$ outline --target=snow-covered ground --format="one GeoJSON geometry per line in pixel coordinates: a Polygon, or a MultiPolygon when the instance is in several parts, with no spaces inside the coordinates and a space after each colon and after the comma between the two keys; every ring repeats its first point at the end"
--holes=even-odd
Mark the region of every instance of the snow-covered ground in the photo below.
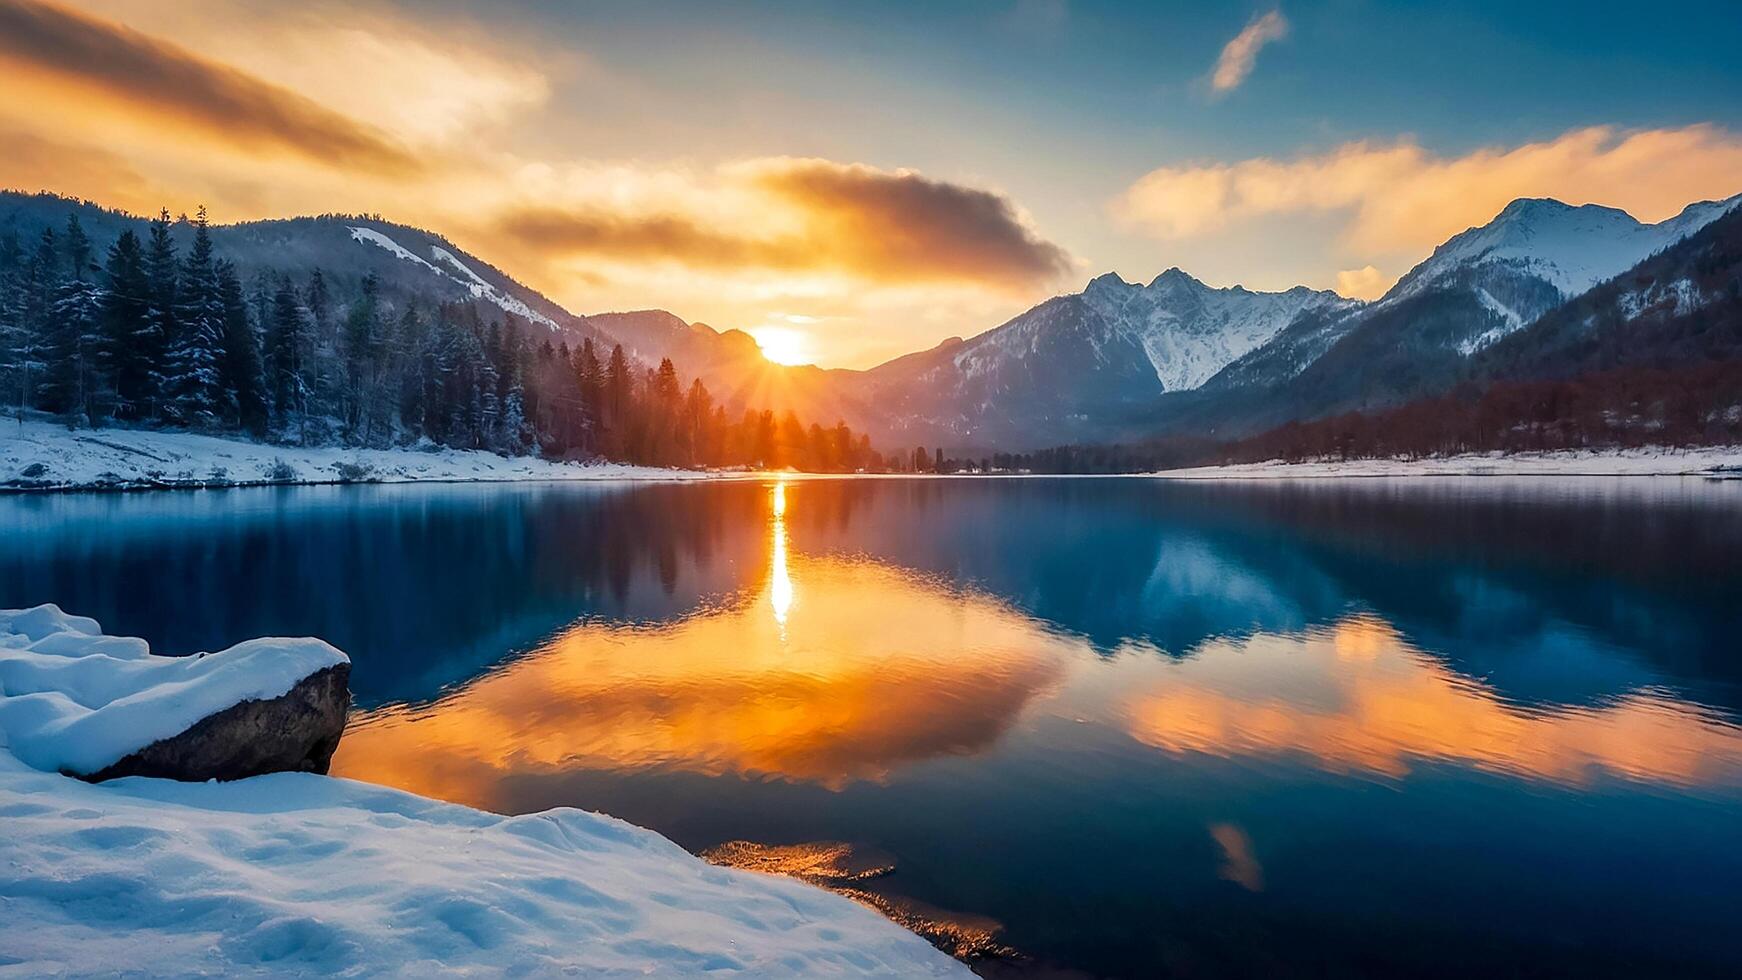
{"type": "MultiPolygon", "coordinates": [[[[347,780],[296,772],[205,785],[128,777],[94,786],[25,764],[8,739],[50,703],[51,660],[63,660],[66,683],[57,695],[91,715],[143,700],[168,711],[193,688],[233,698],[252,695],[212,674],[144,680],[127,672],[147,655],[142,642],[100,636],[94,622],[42,607],[0,615],[0,719],[0,730],[0,976],[379,975],[798,976],[966,977],[966,968],[867,907],[799,882],[708,865],[658,835],[609,817],[568,808],[508,818],[347,780]]],[[[104,725],[102,753],[133,751],[157,737],[152,724],[141,724],[129,743],[123,726],[104,725]]],[[[317,641],[255,641],[330,658],[341,655],[317,641]]],[[[83,733],[71,732],[67,752],[82,751],[83,733]]],[[[39,762],[57,759],[52,744],[42,743],[39,762]]]]}
{"type": "Polygon", "coordinates": [[[1474,454],[1416,459],[1392,459],[1322,460],[1293,463],[1277,460],[1265,462],[1177,469],[1155,472],[1154,477],[1182,480],[1273,479],[1446,476],[1600,476],[1717,475],[1742,477],[1742,446],[1686,449],[1663,448],[1504,454],[1474,454]]]}
{"type": "Polygon", "coordinates": [[[485,451],[444,449],[439,447],[390,449],[298,448],[175,431],[123,429],[74,429],[44,420],[0,421],[0,488],[63,489],[174,486],[228,486],[273,483],[307,484],[364,480],[380,482],[486,482],[556,480],[637,480],[672,481],[710,478],[707,472],[601,463],[587,464],[557,462],[534,457],[506,457],[485,451]]]}

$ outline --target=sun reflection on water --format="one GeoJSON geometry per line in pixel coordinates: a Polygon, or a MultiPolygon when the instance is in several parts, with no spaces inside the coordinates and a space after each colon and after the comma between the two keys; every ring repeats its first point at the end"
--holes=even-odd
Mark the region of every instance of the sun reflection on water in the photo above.
{"type": "MultiPolygon", "coordinates": [[[[1209,639],[1178,661],[1137,640],[1108,655],[998,599],[889,564],[795,550],[790,540],[788,483],[770,486],[766,519],[769,571],[759,588],[656,627],[587,620],[429,704],[390,706],[356,715],[335,759],[335,772],[485,807],[500,807],[507,779],[575,771],[673,771],[807,782],[838,790],[857,780],[880,782],[918,761],[988,752],[1023,718],[1045,716],[1116,734],[1138,756],[1160,750],[1198,764],[1292,764],[1337,773],[1400,779],[1430,762],[1570,786],[1588,785],[1599,775],[1680,788],[1742,783],[1742,731],[1713,712],[1663,691],[1647,690],[1589,706],[1518,705],[1410,643],[1381,617],[1361,613],[1306,632],[1209,639]]],[[[1075,747],[1066,733],[1051,744],[1024,748],[1067,766],[1075,747]]],[[[1260,880],[1223,840],[1244,884],[1260,880]]]]}
{"type": "Polygon", "coordinates": [[[775,621],[782,629],[783,638],[788,615],[793,602],[793,590],[788,565],[788,536],[785,518],[786,510],[786,483],[782,481],[775,484],[772,490],[771,507],[772,568],[769,589],[769,599],[775,621]]]}

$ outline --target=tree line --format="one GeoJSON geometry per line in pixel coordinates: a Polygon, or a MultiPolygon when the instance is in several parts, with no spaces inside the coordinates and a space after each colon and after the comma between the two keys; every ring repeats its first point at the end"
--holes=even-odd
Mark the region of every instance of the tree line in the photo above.
{"type": "Polygon", "coordinates": [[[697,378],[685,384],[668,358],[652,369],[629,358],[620,344],[602,353],[588,337],[577,346],[510,313],[486,321],[473,301],[392,301],[372,274],[347,291],[315,270],[302,280],[264,271],[245,284],[235,265],[216,253],[204,208],[192,219],[192,244],[179,250],[165,210],[141,234],[125,229],[100,256],[73,213],[59,230],[49,226],[28,248],[13,232],[0,240],[0,397],[20,415],[48,412],[75,426],[134,425],[236,433],[284,444],[383,447],[423,444],[565,458],[597,457],[645,465],[794,467],[815,472],[883,468],[887,462],[844,422],[827,428],[766,410],[728,411],[697,378]]]}
{"type": "Polygon", "coordinates": [[[1637,367],[1583,374],[1569,379],[1497,381],[1483,388],[1469,385],[1444,396],[1422,399],[1385,411],[1349,413],[1309,422],[1293,422],[1227,446],[1219,455],[1222,462],[1431,456],[1478,452],[1716,445],[1742,443],[1742,361],[1726,360],[1671,368],[1637,367]]]}

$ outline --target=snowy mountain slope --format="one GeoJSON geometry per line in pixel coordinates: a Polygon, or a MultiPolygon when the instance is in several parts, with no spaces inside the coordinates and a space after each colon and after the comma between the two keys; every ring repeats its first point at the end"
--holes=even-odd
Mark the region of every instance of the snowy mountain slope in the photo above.
{"type": "MultiPolygon", "coordinates": [[[[1346,308],[1357,305],[1334,294],[1297,287],[1281,293],[1258,293],[1238,287],[1215,289],[1173,267],[1145,286],[1128,283],[1112,272],[1092,280],[1080,295],[1082,304],[1069,309],[1078,320],[1068,327],[1077,332],[1093,357],[1103,362],[1135,345],[1163,392],[1195,389],[1228,364],[1270,340],[1301,313],[1325,307],[1346,308]]],[[[966,342],[953,361],[967,376],[1006,370],[1009,361],[1032,355],[1041,347],[1043,334],[1061,329],[1060,309],[1044,304],[998,328],[966,342]]]]}
{"type": "Polygon", "coordinates": [[[1243,388],[1259,388],[1281,384],[1293,378],[1313,363],[1359,323],[1366,307],[1357,305],[1346,307],[1329,305],[1302,313],[1268,341],[1231,362],[1200,386],[1200,390],[1212,392],[1243,388]]]}
{"type": "Polygon", "coordinates": [[[1176,268],[1162,273],[1145,287],[1110,273],[1092,280],[1081,293],[1055,297],[986,333],[881,365],[862,375],[863,402],[881,407],[896,440],[923,439],[970,446],[1035,445],[1062,441],[1106,439],[1111,429],[1139,417],[1165,393],[1195,390],[1229,364],[1280,334],[1294,320],[1317,312],[1353,309],[1360,305],[1331,293],[1298,287],[1277,293],[1254,292],[1241,287],[1213,288],[1176,268]]]}
{"type": "Polygon", "coordinates": [[[1553,199],[1517,199],[1486,224],[1466,231],[1446,241],[1391,289],[1384,299],[1402,299],[1438,284],[1462,271],[1487,266],[1501,267],[1539,279],[1554,287],[1563,299],[1576,296],[1695,232],[1742,203],[1742,194],[1725,200],[1693,203],[1677,215],[1656,224],[1643,224],[1622,210],[1591,204],[1575,207],[1553,199]]]}
{"type": "Polygon", "coordinates": [[[1643,224],[1621,210],[1591,205],[1576,207],[1552,200],[1520,198],[1487,223],[1452,237],[1377,301],[1333,318],[1305,316],[1207,382],[1204,391],[1247,394],[1222,406],[1217,421],[1238,430],[1348,410],[1378,408],[1442,390],[1469,371],[1472,358],[1651,256],[1666,251],[1742,204],[1742,195],[1723,201],[1692,204],[1677,216],[1654,225],[1643,224]]]}
{"type": "Polygon", "coordinates": [[[1742,209],[1737,209],[1537,320],[1533,324],[1484,350],[1473,359],[1472,372],[1485,378],[1560,379],[1588,371],[1633,367],[1672,369],[1702,362],[1729,361],[1742,356],[1742,209]]]}
{"type": "Polygon", "coordinates": [[[1272,339],[1303,313],[1319,310],[1347,310],[1360,304],[1327,291],[1315,291],[1300,286],[1278,293],[1251,292],[1242,287],[1212,288],[1175,267],[1160,274],[1146,288],[1128,284],[1115,275],[1104,276],[1092,282],[1082,295],[1109,324],[1141,345],[1165,391],[1196,389],[1225,366],[1272,339]]]}
{"type": "Polygon", "coordinates": [[[431,261],[427,261],[401,245],[386,233],[366,226],[347,226],[354,241],[375,245],[402,259],[417,264],[435,275],[449,279],[468,291],[474,298],[483,300],[503,310],[554,330],[559,330],[560,326],[554,318],[530,307],[526,302],[479,276],[451,251],[438,245],[428,245],[431,261]]]}

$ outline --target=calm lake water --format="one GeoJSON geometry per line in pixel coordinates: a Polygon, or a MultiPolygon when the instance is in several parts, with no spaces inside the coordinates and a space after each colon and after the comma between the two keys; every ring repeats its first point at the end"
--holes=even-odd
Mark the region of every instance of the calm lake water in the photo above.
{"type": "Polygon", "coordinates": [[[1028,971],[1102,976],[1737,975],[1742,954],[1742,484],[1681,480],[1330,482],[1305,485],[1189,485],[1134,479],[808,481],[643,487],[560,485],[317,488],[0,498],[0,607],[53,601],[171,653],[214,648],[262,634],[320,635],[352,654],[358,710],[335,763],[336,773],[509,813],[571,804],[653,827],[698,853],[730,841],[802,846],[773,860],[840,857],[892,872],[852,884],[894,910],[997,935],[1028,971]]]}

